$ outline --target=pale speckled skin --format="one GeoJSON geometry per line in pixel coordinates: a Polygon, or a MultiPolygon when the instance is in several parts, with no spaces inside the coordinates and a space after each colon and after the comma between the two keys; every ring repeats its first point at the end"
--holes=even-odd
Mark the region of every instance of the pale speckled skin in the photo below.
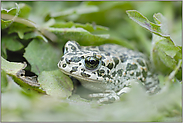
{"type": "Polygon", "coordinates": [[[106,44],[99,46],[94,47],[90,46],[80,46],[77,42],[73,41],[68,41],[65,45],[64,55],[62,57],[58,64],[58,66],[62,72],[68,75],[70,75],[76,78],[81,82],[83,86],[94,91],[100,92],[104,92],[110,90],[112,90],[116,92],[119,91],[125,87],[129,87],[131,79],[132,80],[140,80],[145,87],[148,92],[152,93],[159,88],[158,85],[159,81],[156,79],[154,79],[150,76],[152,76],[148,70],[147,66],[147,62],[146,58],[142,53],[130,50],[126,48],[113,44],[106,44]],[[85,65],[85,58],[89,56],[93,56],[98,59],[99,59],[99,64],[97,68],[93,70],[87,69],[85,65]]]}

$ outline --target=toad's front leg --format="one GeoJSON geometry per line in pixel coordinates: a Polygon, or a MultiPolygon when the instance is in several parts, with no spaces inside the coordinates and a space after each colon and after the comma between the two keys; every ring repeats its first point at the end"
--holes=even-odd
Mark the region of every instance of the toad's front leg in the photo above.
{"type": "Polygon", "coordinates": [[[118,92],[113,91],[115,90],[107,90],[103,93],[97,93],[88,95],[91,97],[98,98],[102,98],[97,101],[99,103],[108,102],[112,101],[112,102],[120,99],[120,95],[125,94],[123,93],[128,93],[129,92],[131,88],[129,87],[125,87],[123,88],[118,92]]]}

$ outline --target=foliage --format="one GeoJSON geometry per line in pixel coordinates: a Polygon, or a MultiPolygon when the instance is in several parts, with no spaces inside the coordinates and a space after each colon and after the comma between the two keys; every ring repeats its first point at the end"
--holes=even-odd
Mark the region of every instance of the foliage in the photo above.
{"type": "MultiPolygon", "coordinates": [[[[161,72],[165,74],[170,74],[171,71],[174,70],[179,61],[182,61],[182,47],[176,46],[176,45],[171,38],[169,33],[167,20],[166,19],[161,13],[154,14],[153,16],[156,23],[157,24],[155,24],[151,22],[141,14],[139,12],[132,10],[128,10],[127,12],[130,18],[136,22],[143,27],[150,31],[153,35],[151,54],[151,59],[154,64],[155,67],[161,72]]],[[[181,79],[182,71],[182,69],[179,69],[179,71],[178,78],[181,79]]]]}
{"type": "Polygon", "coordinates": [[[154,121],[158,122],[169,121],[173,122],[178,121],[182,121],[182,99],[181,95],[182,89],[182,67],[181,20],[181,14],[182,2],[162,2],[158,1],[152,2],[151,1],[145,2],[100,2],[96,1],[88,2],[73,2],[59,1],[49,2],[45,1],[21,2],[2,2],[1,8],[1,29],[2,33],[1,48],[1,78],[2,112],[1,116],[3,121],[14,121],[18,122],[23,121],[38,121],[42,122],[47,121],[53,122],[54,121],[129,121],[134,122],[141,121],[154,121]],[[152,63],[152,69],[159,74],[161,90],[159,93],[149,96],[145,92],[139,85],[133,85],[130,93],[122,95],[121,100],[110,104],[98,104],[96,99],[92,100],[81,96],[87,92],[81,87],[75,88],[70,78],[58,69],[57,64],[63,54],[62,50],[64,45],[69,40],[75,40],[81,45],[99,45],[107,43],[115,43],[128,48],[139,51],[147,55],[152,63]],[[153,18],[155,23],[151,22],[153,18]]]}

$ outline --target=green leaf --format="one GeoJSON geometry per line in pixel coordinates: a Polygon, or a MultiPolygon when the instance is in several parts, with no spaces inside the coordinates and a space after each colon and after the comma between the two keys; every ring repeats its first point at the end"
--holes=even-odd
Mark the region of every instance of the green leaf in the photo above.
{"type": "Polygon", "coordinates": [[[48,39],[43,36],[40,32],[36,31],[28,33],[27,32],[24,36],[24,38],[25,40],[32,39],[36,38],[41,39],[46,42],[48,42],[48,39]]]}
{"type": "MultiPolygon", "coordinates": [[[[126,11],[128,15],[130,18],[141,26],[145,28],[150,31],[150,32],[158,35],[164,37],[171,37],[169,36],[171,35],[167,34],[167,30],[165,29],[164,31],[164,27],[160,27],[162,26],[158,23],[160,23],[164,20],[162,20],[162,14],[160,19],[159,15],[160,17],[160,14],[156,14],[154,17],[156,21],[158,24],[155,24],[151,22],[144,16],[139,12],[135,10],[129,10],[127,11],[126,11]]],[[[169,25],[164,25],[167,26],[169,25]]]]}
{"type": "Polygon", "coordinates": [[[171,31],[171,37],[174,42],[176,46],[181,46],[182,48],[182,20],[178,20],[174,23],[173,24],[173,29],[171,31]]]}
{"type": "Polygon", "coordinates": [[[24,38],[24,33],[31,31],[32,31],[36,28],[37,30],[38,26],[37,25],[29,20],[24,19],[24,18],[28,18],[29,16],[30,10],[31,8],[25,4],[15,4],[16,6],[16,8],[13,8],[9,10],[5,9],[4,9],[1,11],[2,15],[1,14],[1,19],[2,25],[1,23],[2,29],[8,28],[6,27],[10,27],[8,31],[9,34],[14,33],[14,32],[18,34],[19,38],[22,39],[24,38]],[[6,20],[3,20],[4,19],[6,20]]]}
{"type": "Polygon", "coordinates": [[[169,35],[168,22],[166,18],[160,13],[156,13],[158,14],[154,14],[153,17],[156,23],[156,24],[161,25],[161,30],[163,34],[169,35]]]}
{"type": "Polygon", "coordinates": [[[20,13],[19,11],[18,17],[19,17],[23,18],[28,19],[31,9],[31,7],[26,4],[22,3],[21,3],[19,4],[18,4],[20,8],[20,13]]]}
{"type": "Polygon", "coordinates": [[[59,69],[58,70],[50,71],[44,71],[40,73],[42,74],[40,74],[38,79],[40,84],[41,84],[41,87],[45,90],[47,94],[53,96],[53,97],[66,98],[70,96],[71,96],[73,88],[73,84],[70,78],[62,73],[59,69]]]}
{"type": "Polygon", "coordinates": [[[15,33],[17,33],[20,39],[23,39],[24,37],[24,33],[36,30],[33,28],[31,28],[26,25],[19,23],[14,22],[14,24],[13,22],[9,28],[8,34],[15,33]]]}
{"type": "MultiPolygon", "coordinates": [[[[176,67],[180,59],[181,61],[182,57],[182,53],[181,53],[182,51],[180,47],[175,46],[175,45],[168,37],[168,39],[158,36],[154,34],[153,35],[153,40],[154,44],[152,48],[152,50],[151,57],[154,64],[157,70],[158,70],[164,74],[170,74],[170,72],[174,70],[176,67]]],[[[179,72],[181,72],[181,70],[178,70],[180,71],[176,74],[178,75],[179,73],[179,77],[177,78],[181,78],[179,72]]]]}
{"type": "Polygon", "coordinates": [[[41,93],[44,93],[44,91],[38,87],[35,87],[28,84],[22,80],[17,76],[17,73],[24,68],[24,64],[20,63],[6,61],[5,59],[1,57],[1,63],[2,61],[1,68],[1,69],[5,71],[6,73],[7,74],[11,76],[15,82],[26,90],[34,90],[41,93]]]}
{"type": "Polygon", "coordinates": [[[17,51],[23,48],[24,46],[17,40],[17,36],[13,35],[9,36],[5,35],[7,36],[3,36],[2,39],[1,45],[2,43],[2,49],[7,49],[13,51],[17,51]]]}
{"type": "Polygon", "coordinates": [[[2,24],[0,25],[2,25],[2,29],[9,27],[8,32],[10,34],[15,32],[16,33],[17,33],[21,40],[22,39],[23,39],[25,31],[26,32],[32,31],[35,29],[33,28],[29,28],[32,27],[37,27],[33,23],[27,20],[23,19],[23,18],[27,18],[29,15],[30,9],[31,8],[24,4],[19,4],[18,6],[16,3],[16,8],[17,9],[13,8],[9,10],[3,9],[2,11],[1,20],[2,24]],[[2,20],[5,19],[7,20],[2,20]],[[22,18],[20,18],[21,16],[22,18]]]}
{"type": "Polygon", "coordinates": [[[133,50],[137,47],[132,44],[128,42],[130,41],[124,39],[112,37],[110,37],[110,38],[105,40],[105,43],[111,43],[112,45],[112,43],[120,45],[127,48],[132,49],[133,49],[133,50]]]}
{"type": "MultiPolygon", "coordinates": [[[[19,10],[15,8],[11,8],[10,10],[5,9],[1,9],[1,14],[8,14],[16,16],[18,16],[18,12],[19,10]]],[[[10,23],[11,25],[13,21],[13,17],[11,20],[3,20],[1,15],[1,29],[4,29],[10,26],[10,23]]]]}
{"type": "Polygon", "coordinates": [[[6,89],[8,85],[8,80],[6,72],[3,70],[1,70],[1,93],[3,93],[6,89]]]}
{"type": "Polygon", "coordinates": [[[80,6],[69,8],[71,9],[67,9],[59,12],[53,12],[49,15],[52,17],[56,17],[65,16],[76,14],[76,15],[85,14],[96,12],[98,11],[98,7],[96,6],[91,5],[87,5],[81,4],[80,6]]]}
{"type": "Polygon", "coordinates": [[[164,39],[162,40],[158,42],[157,41],[157,45],[159,45],[160,50],[165,52],[166,54],[167,55],[171,57],[172,58],[174,58],[176,54],[180,51],[180,48],[175,46],[172,41],[171,41],[167,39],[164,39]]]}
{"type": "Polygon", "coordinates": [[[70,27],[82,28],[90,32],[96,31],[100,30],[98,31],[107,31],[108,29],[109,28],[97,25],[87,23],[85,24],[75,23],[71,21],[69,22],[59,22],[52,25],[51,27],[58,28],[72,28],[70,27]]]}
{"type": "Polygon", "coordinates": [[[1,19],[1,29],[4,29],[8,27],[8,25],[9,27],[12,22],[12,20],[8,20],[6,21],[1,19]]]}
{"type": "Polygon", "coordinates": [[[19,4],[15,3],[14,5],[17,7],[13,7],[12,5],[12,8],[8,10],[9,9],[4,8],[1,10],[1,14],[6,14],[15,15],[13,16],[17,15],[19,17],[27,19],[29,16],[31,9],[31,7],[26,4],[22,3],[19,4]]]}
{"type": "Polygon", "coordinates": [[[38,75],[43,71],[48,71],[58,69],[57,64],[59,61],[62,55],[62,49],[56,46],[51,44],[52,43],[46,43],[41,40],[35,39],[33,39],[29,44],[25,50],[24,56],[30,64],[31,66],[31,71],[37,74],[38,75]]]}
{"type": "MultiPolygon", "coordinates": [[[[16,16],[17,17],[27,18],[26,19],[30,16],[29,15],[31,8],[27,5],[23,3],[19,4],[20,5],[16,4],[15,3],[16,7],[17,8],[12,8],[8,10],[4,8],[2,10],[1,8],[1,13],[2,15],[5,14],[13,15],[11,19],[9,20],[5,20],[1,19],[1,28],[4,29],[10,26],[10,24],[12,24],[16,16]]],[[[2,19],[2,16],[1,17],[2,19]]]]}
{"type": "Polygon", "coordinates": [[[15,75],[16,77],[16,73],[23,68],[24,64],[22,63],[18,63],[6,61],[5,59],[1,57],[1,69],[3,70],[8,74],[15,75]]]}
{"type": "Polygon", "coordinates": [[[172,80],[175,76],[177,74],[178,77],[178,79],[183,79],[181,78],[182,77],[181,75],[182,75],[182,70],[179,69],[181,68],[182,66],[181,66],[182,65],[182,59],[181,60],[179,60],[178,64],[175,69],[170,73],[169,77],[168,77],[170,81],[172,80]],[[179,73],[181,73],[181,75],[179,75],[179,73]],[[178,74],[177,73],[178,73],[178,74]]]}
{"type": "MultiPolygon", "coordinates": [[[[4,44],[2,43],[2,41],[1,41],[1,57],[5,58],[5,59],[7,59],[7,52],[6,52],[6,47],[5,46],[3,46],[4,44]]],[[[2,39],[1,39],[2,40],[2,39]]]]}
{"type": "MultiPolygon", "coordinates": [[[[170,56],[166,55],[166,53],[160,50],[158,50],[158,54],[162,62],[168,67],[172,69],[174,69],[176,67],[177,61],[176,63],[175,59],[171,58],[170,56]]],[[[161,49],[160,47],[159,49],[161,49]]]]}
{"type": "Polygon", "coordinates": [[[52,32],[57,35],[59,40],[63,42],[64,41],[73,40],[77,41],[82,44],[85,45],[98,45],[104,43],[105,40],[109,38],[109,35],[108,34],[104,35],[96,35],[92,34],[86,30],[85,30],[82,28],[47,28],[48,31],[52,32]]]}

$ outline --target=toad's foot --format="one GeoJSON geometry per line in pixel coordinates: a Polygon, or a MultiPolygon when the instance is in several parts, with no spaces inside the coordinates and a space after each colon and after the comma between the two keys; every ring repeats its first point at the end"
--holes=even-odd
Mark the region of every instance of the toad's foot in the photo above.
{"type": "Polygon", "coordinates": [[[123,93],[127,93],[131,90],[130,89],[129,87],[124,87],[124,88],[120,90],[120,91],[116,93],[115,91],[111,90],[107,90],[103,93],[90,94],[89,96],[91,97],[100,98],[102,98],[97,101],[99,103],[100,103],[112,101],[112,102],[116,100],[119,100],[120,99],[120,95],[125,94],[123,93]]]}

